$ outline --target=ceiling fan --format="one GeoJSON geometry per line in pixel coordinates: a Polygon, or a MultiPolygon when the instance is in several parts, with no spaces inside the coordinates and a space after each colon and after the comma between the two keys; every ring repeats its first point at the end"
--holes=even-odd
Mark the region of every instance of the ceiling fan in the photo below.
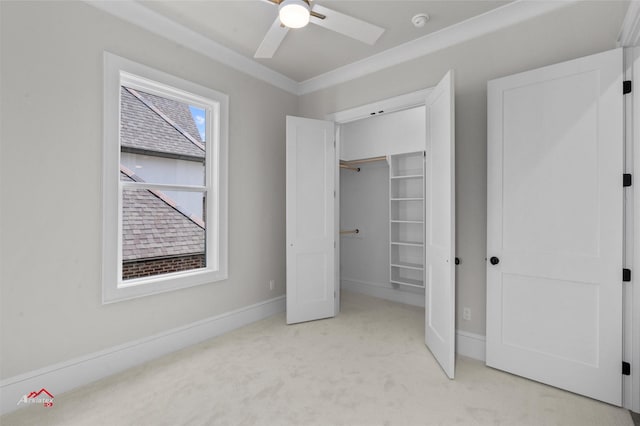
{"type": "Polygon", "coordinates": [[[350,16],[324,7],[309,0],[264,0],[278,6],[279,14],[267,33],[254,55],[255,58],[271,58],[279,47],[290,28],[301,28],[306,26],[309,22],[368,44],[373,46],[385,29],[350,16]]]}

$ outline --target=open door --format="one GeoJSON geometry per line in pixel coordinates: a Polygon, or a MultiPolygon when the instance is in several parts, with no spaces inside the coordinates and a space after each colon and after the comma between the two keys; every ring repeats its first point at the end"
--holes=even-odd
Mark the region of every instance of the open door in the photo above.
{"type": "Polygon", "coordinates": [[[454,130],[454,82],[453,71],[449,71],[429,95],[426,101],[426,124],[425,227],[426,282],[425,295],[425,343],[450,379],[454,379],[455,363],[455,155],[454,130]]]}
{"type": "Polygon", "coordinates": [[[334,123],[291,116],[286,117],[286,279],[286,312],[288,324],[297,323],[335,316],[335,216],[335,178],[336,160],[334,138],[334,123]]]}
{"type": "Polygon", "coordinates": [[[622,48],[490,81],[488,85],[488,210],[487,319],[486,364],[490,366],[616,405],[621,405],[623,222],[623,121],[622,48]]]}

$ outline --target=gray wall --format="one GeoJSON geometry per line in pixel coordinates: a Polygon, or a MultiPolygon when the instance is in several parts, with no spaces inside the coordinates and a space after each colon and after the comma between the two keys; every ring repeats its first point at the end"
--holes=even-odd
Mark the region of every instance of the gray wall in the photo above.
{"type": "Polygon", "coordinates": [[[360,172],[342,169],[340,175],[340,226],[342,230],[360,229],[362,233],[340,236],[340,257],[341,278],[362,281],[368,283],[376,283],[387,284],[389,280],[389,170],[386,161],[358,165],[360,172]]]}
{"type": "Polygon", "coordinates": [[[627,5],[622,2],[581,2],[558,11],[471,41],[360,78],[337,86],[302,96],[299,103],[299,115],[321,119],[327,114],[435,85],[448,69],[455,69],[456,87],[456,198],[457,255],[463,260],[457,269],[457,327],[463,330],[485,335],[485,301],[486,283],[485,272],[486,238],[486,86],[487,80],[614,48],[627,5]],[[472,321],[462,321],[462,307],[471,307],[472,321]]]}
{"type": "Polygon", "coordinates": [[[0,377],[6,378],[282,295],[285,287],[285,172],[284,161],[285,114],[295,114],[298,98],[222,65],[177,44],[158,37],[80,2],[0,3],[1,25],[1,94],[2,122],[0,152],[0,208],[1,352],[0,377]],[[229,280],[111,305],[101,305],[101,265],[102,67],[103,49],[225,93],[230,96],[229,233],[229,280]],[[275,279],[276,289],[269,292],[268,279],[275,279]]]}

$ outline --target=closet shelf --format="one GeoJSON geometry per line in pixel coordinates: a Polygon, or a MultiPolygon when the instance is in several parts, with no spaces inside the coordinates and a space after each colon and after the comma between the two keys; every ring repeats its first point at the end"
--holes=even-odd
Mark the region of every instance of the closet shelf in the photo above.
{"type": "Polygon", "coordinates": [[[389,282],[401,285],[416,287],[420,288],[424,288],[424,282],[420,280],[408,279],[409,278],[404,278],[401,280],[392,280],[389,282]]]}
{"type": "Polygon", "coordinates": [[[389,163],[389,235],[390,243],[389,258],[390,284],[421,288],[425,288],[425,266],[423,261],[425,249],[423,232],[425,225],[424,207],[425,195],[425,160],[424,151],[419,152],[391,155],[389,163]]]}
{"type": "Polygon", "coordinates": [[[420,242],[405,242],[395,241],[391,241],[391,245],[411,246],[418,247],[423,247],[424,245],[424,243],[420,242]]]}
{"type": "Polygon", "coordinates": [[[417,270],[424,270],[424,266],[422,264],[406,263],[401,263],[397,262],[399,263],[391,263],[391,266],[394,267],[406,269],[417,270]]]}

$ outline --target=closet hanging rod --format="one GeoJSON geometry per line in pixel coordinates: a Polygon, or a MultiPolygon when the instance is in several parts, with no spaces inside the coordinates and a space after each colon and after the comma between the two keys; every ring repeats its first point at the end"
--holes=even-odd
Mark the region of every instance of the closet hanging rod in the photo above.
{"type": "Polygon", "coordinates": [[[377,156],[379,157],[374,157],[362,159],[358,159],[349,161],[344,161],[340,162],[349,165],[359,164],[373,162],[382,161],[386,161],[387,157],[385,156],[377,156]]]}
{"type": "Polygon", "coordinates": [[[355,167],[345,164],[340,164],[340,168],[351,170],[358,172],[360,172],[360,168],[359,167],[355,167]]]}
{"type": "Polygon", "coordinates": [[[355,230],[350,230],[340,231],[340,235],[351,234],[358,234],[360,232],[359,229],[353,229],[355,230]]]}

